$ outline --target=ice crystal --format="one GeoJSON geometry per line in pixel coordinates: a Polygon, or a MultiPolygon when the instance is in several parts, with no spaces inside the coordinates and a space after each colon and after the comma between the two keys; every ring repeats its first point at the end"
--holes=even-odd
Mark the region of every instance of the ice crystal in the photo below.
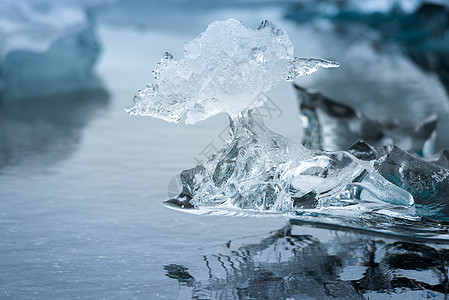
{"type": "MultiPolygon", "coordinates": [[[[269,130],[253,113],[253,109],[264,102],[263,94],[280,82],[312,73],[319,67],[337,67],[338,63],[317,59],[294,58],[293,47],[286,33],[268,21],[264,21],[257,30],[251,30],[238,21],[231,19],[212,23],[203,34],[185,45],[185,57],[178,62],[167,52],[154,72],[156,84],[150,84],[135,97],[134,106],[128,109],[129,114],[152,116],[177,123],[185,113],[187,123],[193,123],[225,111],[230,117],[230,137],[222,149],[212,154],[206,162],[194,168],[181,172],[182,193],[166,202],[176,207],[210,211],[223,211],[284,214],[304,218],[314,217],[347,219],[352,224],[361,224],[373,228],[381,228],[384,223],[398,218],[403,223],[420,221],[423,216],[435,220],[448,220],[449,210],[443,203],[447,196],[448,170],[435,164],[443,164],[446,156],[432,157],[432,162],[417,159],[396,148],[374,148],[362,142],[345,151],[332,152],[309,149],[269,130]],[[421,178],[425,184],[416,184],[421,178]],[[420,172],[420,168],[424,168],[427,172],[420,172]]],[[[334,105],[326,113],[356,118],[355,112],[334,105]]]]}
{"type": "Polygon", "coordinates": [[[372,161],[357,159],[353,153],[345,151],[330,152],[310,150],[282,136],[271,131],[249,111],[230,118],[231,122],[230,133],[231,137],[226,145],[205,163],[190,170],[182,171],[181,176],[183,190],[179,196],[169,200],[169,203],[186,208],[207,208],[231,210],[243,209],[261,213],[309,214],[313,213],[358,216],[365,213],[376,213],[392,215],[400,211],[409,218],[417,217],[413,198],[410,193],[388,181],[375,170],[372,161]]]}
{"type": "Polygon", "coordinates": [[[244,26],[241,22],[234,19],[229,19],[225,21],[217,21],[210,24],[206,31],[193,40],[184,45],[184,59],[176,60],[170,53],[165,53],[157,70],[153,71],[155,83],[149,84],[135,96],[133,106],[127,109],[128,113],[132,115],[142,115],[160,118],[170,122],[177,122],[186,114],[186,123],[191,124],[222,112],[235,114],[263,104],[263,97],[258,97],[263,93],[271,89],[281,82],[315,72],[320,66],[326,68],[339,66],[338,63],[320,59],[296,58],[293,54],[293,46],[286,32],[268,21],[263,21],[256,31],[244,26]]]}
{"type": "Polygon", "coordinates": [[[317,92],[312,92],[298,85],[295,85],[298,97],[300,112],[300,117],[304,130],[304,135],[302,143],[309,149],[318,149],[335,151],[345,149],[360,140],[363,140],[374,146],[382,146],[386,144],[393,144],[399,146],[401,149],[417,153],[422,156],[428,157],[432,155],[434,150],[438,117],[435,113],[431,113],[425,118],[416,123],[408,123],[402,122],[382,116],[368,115],[362,113],[347,105],[342,104],[317,92]]]}

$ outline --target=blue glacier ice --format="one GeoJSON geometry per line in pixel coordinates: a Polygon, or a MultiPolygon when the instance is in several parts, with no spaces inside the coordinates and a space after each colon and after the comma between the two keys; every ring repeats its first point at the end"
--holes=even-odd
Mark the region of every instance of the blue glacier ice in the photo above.
{"type": "Polygon", "coordinates": [[[67,0],[60,1],[48,0],[37,1],[29,0],[3,0],[0,5],[0,67],[2,71],[0,75],[0,97],[2,102],[6,102],[18,100],[26,100],[85,90],[94,90],[101,88],[99,80],[95,75],[93,68],[100,53],[100,46],[95,33],[94,22],[87,10],[112,2],[112,0],[77,1],[67,0]]]}

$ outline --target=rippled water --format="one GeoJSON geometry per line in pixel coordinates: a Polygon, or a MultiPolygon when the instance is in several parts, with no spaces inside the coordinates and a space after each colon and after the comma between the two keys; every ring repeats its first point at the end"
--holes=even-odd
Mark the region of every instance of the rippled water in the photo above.
{"type": "MultiPolygon", "coordinates": [[[[405,299],[416,296],[443,298],[447,291],[447,247],[439,244],[425,244],[352,232],[310,227],[299,224],[285,227],[287,220],[281,217],[241,217],[192,215],[168,209],[161,204],[177,186],[167,184],[180,170],[193,167],[208,145],[220,145],[219,135],[227,123],[226,117],[221,115],[192,126],[173,124],[150,118],[130,117],[123,110],[137,90],[145,85],[162,53],[170,49],[177,57],[184,41],[189,40],[199,32],[193,29],[178,32],[162,28],[139,30],[132,26],[119,25],[104,16],[96,27],[103,50],[96,68],[103,85],[100,90],[88,94],[72,95],[54,104],[56,100],[10,105],[1,110],[0,121],[3,165],[0,169],[0,298],[161,298],[170,299],[195,297],[199,299],[214,298],[310,298],[362,296],[381,299],[399,294],[405,299]]],[[[287,28],[299,55],[337,59],[344,43],[326,49],[320,45],[327,37],[317,38],[313,29],[283,22],[271,9],[254,11],[242,10],[217,11],[201,20],[201,28],[214,19],[232,17],[241,18],[253,27],[267,17],[287,28]]],[[[269,120],[270,128],[295,139],[301,135],[293,89],[286,83],[269,94],[279,105],[282,115],[269,120]]],[[[303,84],[316,88],[321,80],[324,91],[337,93],[345,74],[357,75],[357,71],[345,69],[343,60],[340,72],[307,78],[303,84]]],[[[444,94],[437,94],[425,105],[413,99],[414,106],[404,107],[398,104],[397,115],[419,115],[431,105],[443,106],[444,94]]],[[[422,95],[441,87],[431,78],[421,88],[422,95]]],[[[374,99],[379,89],[366,83],[369,88],[366,94],[374,99]]],[[[355,90],[346,102],[355,102],[361,90],[355,90]]],[[[447,144],[446,136],[439,135],[439,146],[447,144]]],[[[378,57],[367,50],[367,59],[378,57]]],[[[400,86],[392,92],[402,94],[400,86]]],[[[388,59],[401,60],[394,55],[388,59]]]]}

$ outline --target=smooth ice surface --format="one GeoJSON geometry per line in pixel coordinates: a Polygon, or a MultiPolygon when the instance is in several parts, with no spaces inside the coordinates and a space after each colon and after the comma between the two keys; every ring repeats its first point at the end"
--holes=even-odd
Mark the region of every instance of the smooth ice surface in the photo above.
{"type": "Polygon", "coordinates": [[[133,106],[127,109],[128,113],[132,115],[142,115],[160,118],[170,122],[178,122],[186,113],[186,123],[191,124],[222,112],[234,114],[263,104],[263,98],[259,95],[275,87],[278,83],[315,72],[320,67],[338,67],[339,63],[318,59],[297,58],[293,56],[293,46],[286,32],[268,21],[263,21],[257,30],[253,30],[243,25],[239,20],[229,19],[225,21],[217,21],[210,24],[206,31],[193,40],[185,44],[184,51],[184,59],[177,61],[170,53],[165,53],[159,64],[159,68],[153,72],[156,83],[150,84],[135,96],[133,106]]]}

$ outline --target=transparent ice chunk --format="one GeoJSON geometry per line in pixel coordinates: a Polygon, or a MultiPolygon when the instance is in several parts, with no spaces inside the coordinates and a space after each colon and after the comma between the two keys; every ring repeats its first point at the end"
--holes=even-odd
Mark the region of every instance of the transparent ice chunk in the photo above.
{"type": "Polygon", "coordinates": [[[433,154],[435,145],[437,123],[439,118],[434,112],[415,124],[401,122],[376,116],[370,116],[362,113],[347,105],[342,104],[319,93],[310,91],[298,85],[295,85],[298,97],[301,119],[304,130],[303,144],[308,148],[313,149],[319,149],[335,151],[345,149],[360,140],[363,140],[374,146],[381,146],[387,144],[394,144],[405,150],[424,156],[429,156],[433,154]]]}
{"type": "Polygon", "coordinates": [[[430,219],[449,221],[449,169],[447,165],[448,150],[444,150],[430,159],[424,159],[406,152],[395,146],[387,146],[375,148],[363,142],[359,142],[348,149],[348,152],[363,160],[374,162],[374,168],[380,175],[399,187],[407,191],[414,197],[415,204],[421,216],[425,216],[430,219]]]}
{"type": "Polygon", "coordinates": [[[183,190],[179,196],[169,200],[168,203],[186,208],[201,208],[233,210],[242,209],[260,213],[302,214],[306,213],[345,214],[353,216],[359,216],[366,212],[370,213],[381,209],[392,213],[399,210],[408,217],[416,217],[413,198],[410,193],[385,179],[373,168],[373,161],[357,159],[350,151],[327,152],[310,150],[286,138],[271,131],[249,112],[230,117],[230,138],[227,144],[202,165],[181,173],[183,190]]]}
{"type": "Polygon", "coordinates": [[[377,160],[374,166],[377,171],[384,177],[393,183],[406,190],[412,194],[416,204],[419,208],[420,214],[431,219],[449,221],[449,169],[434,164],[412,155],[392,145],[389,149],[389,153],[377,160]]]}
{"type": "MultiPolygon", "coordinates": [[[[411,174],[419,174],[412,160],[390,147],[376,148],[360,141],[347,151],[332,152],[309,149],[269,130],[252,111],[267,98],[262,94],[280,82],[313,72],[319,67],[337,67],[337,63],[316,59],[293,58],[293,47],[285,32],[266,20],[257,30],[251,30],[235,19],[213,22],[203,34],[185,45],[185,58],[177,62],[170,53],[165,54],[154,73],[156,84],[150,84],[135,97],[134,106],[127,109],[130,114],[151,116],[176,122],[185,114],[187,123],[193,123],[225,111],[230,117],[230,136],[223,148],[215,152],[201,165],[181,173],[182,191],[180,195],[167,201],[170,205],[198,210],[286,214],[290,216],[335,218],[346,219],[379,228],[385,222],[401,219],[394,225],[404,224],[405,220],[413,222],[424,216],[446,215],[446,208],[435,207],[433,201],[428,202],[421,192],[416,192],[414,185],[416,179],[404,175],[404,165],[410,164],[411,174]],[[414,195],[420,199],[418,204],[414,195]]],[[[445,194],[448,186],[446,173],[429,169],[428,184],[436,182],[436,190],[442,191],[434,200],[438,202],[445,194]]],[[[437,164],[422,161],[437,168],[437,164]]],[[[346,113],[335,107],[338,113],[346,113]]],[[[354,116],[354,111],[347,109],[354,116]]]]}
{"type": "Polygon", "coordinates": [[[234,114],[256,107],[263,104],[261,94],[271,89],[279,83],[288,80],[315,72],[318,67],[339,67],[338,63],[320,59],[298,58],[293,56],[293,46],[286,32],[268,21],[263,21],[256,31],[244,26],[241,22],[234,19],[229,19],[225,21],[217,21],[210,24],[206,31],[193,40],[185,44],[183,59],[177,60],[169,53],[165,54],[154,72],[155,83],[149,84],[135,96],[133,106],[126,109],[130,115],[142,115],[160,118],[170,122],[177,122],[186,114],[186,123],[191,124],[222,112],[234,114]]]}

